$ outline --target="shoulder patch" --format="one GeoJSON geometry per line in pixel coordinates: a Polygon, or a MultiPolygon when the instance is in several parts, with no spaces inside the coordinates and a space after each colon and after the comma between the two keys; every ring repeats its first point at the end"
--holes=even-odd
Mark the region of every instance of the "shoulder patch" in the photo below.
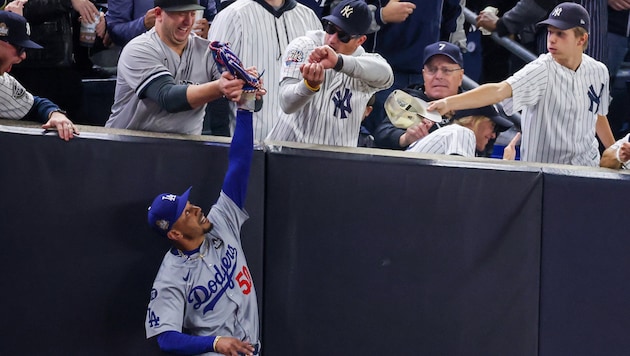
{"type": "Polygon", "coordinates": [[[24,87],[16,81],[14,81],[13,86],[13,91],[12,89],[13,94],[12,95],[14,99],[19,99],[25,96],[27,92],[26,91],[24,87]]]}
{"type": "Polygon", "coordinates": [[[150,293],[150,300],[154,300],[157,296],[158,293],[156,289],[154,288],[153,288],[150,293]]]}
{"type": "Polygon", "coordinates": [[[285,63],[288,67],[291,63],[300,63],[304,61],[304,55],[303,51],[299,50],[291,50],[288,54],[287,59],[285,63]]]}

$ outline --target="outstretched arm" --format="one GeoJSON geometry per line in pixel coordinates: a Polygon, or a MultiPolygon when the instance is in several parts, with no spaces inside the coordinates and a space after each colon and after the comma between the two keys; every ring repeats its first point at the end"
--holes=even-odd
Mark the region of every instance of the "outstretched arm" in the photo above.
{"type": "Polygon", "coordinates": [[[254,348],[251,344],[244,342],[232,337],[210,336],[196,336],[184,334],[176,331],[167,331],[157,336],[157,340],[161,350],[167,352],[182,355],[195,355],[207,352],[216,352],[225,355],[232,355],[236,352],[248,355],[252,355],[254,348]]]}
{"type": "Polygon", "coordinates": [[[229,152],[229,159],[228,168],[223,185],[222,190],[239,208],[243,208],[246,196],[252,158],[253,156],[253,115],[252,111],[239,109],[236,116],[236,125],[229,152]]]}
{"type": "Polygon", "coordinates": [[[426,109],[429,111],[437,111],[442,115],[453,111],[480,107],[495,104],[503,100],[512,96],[512,87],[505,81],[498,83],[490,83],[484,84],[472,90],[459,94],[431,102],[426,109]]]}

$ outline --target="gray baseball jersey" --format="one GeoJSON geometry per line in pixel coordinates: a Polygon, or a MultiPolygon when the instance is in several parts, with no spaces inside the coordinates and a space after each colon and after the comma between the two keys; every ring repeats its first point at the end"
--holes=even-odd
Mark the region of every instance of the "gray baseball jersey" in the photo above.
{"type": "MultiPolygon", "coordinates": [[[[209,212],[208,218],[214,225],[213,229],[208,233],[198,252],[189,256],[172,249],[166,253],[154,282],[148,307],[145,327],[147,339],[167,331],[181,332],[185,329],[194,336],[231,336],[254,344],[259,342],[259,324],[256,294],[240,240],[240,227],[248,218],[247,213],[239,208],[228,196],[221,192],[219,199],[209,212]]],[[[204,355],[219,355],[216,353],[207,353],[204,355]]]]}
{"type": "Polygon", "coordinates": [[[307,60],[313,49],[324,44],[325,31],[309,31],[307,35],[296,39],[288,46],[282,63],[280,98],[286,110],[275,114],[280,118],[266,139],[282,141],[294,141],[306,143],[341,146],[356,147],[361,123],[368,100],[376,92],[390,87],[394,81],[391,66],[379,54],[366,52],[361,46],[350,56],[343,56],[343,68],[338,72],[332,69],[326,69],[324,81],[319,92],[314,92],[307,88],[299,69],[307,60]]]}
{"type": "Polygon", "coordinates": [[[7,73],[0,75],[0,118],[5,119],[11,119],[18,120],[23,118],[28,114],[34,103],[34,98],[16,79],[7,73]]]}
{"type": "Polygon", "coordinates": [[[591,166],[598,166],[600,158],[596,130],[597,115],[607,115],[610,101],[608,71],[605,65],[584,54],[579,68],[574,71],[559,64],[547,53],[532,61],[505,81],[512,87],[512,97],[503,101],[505,112],[509,115],[521,110],[522,127],[521,156],[522,161],[591,166]]]}
{"type": "Polygon", "coordinates": [[[432,132],[423,138],[418,140],[409,146],[407,151],[433,154],[458,155],[468,157],[475,157],[476,139],[474,132],[467,128],[458,124],[450,124],[432,132]]]}
{"type": "Polygon", "coordinates": [[[117,77],[114,102],[109,120],[105,123],[106,127],[130,129],[148,131],[187,134],[202,134],[205,105],[191,110],[174,113],[170,113],[160,107],[159,103],[144,97],[145,89],[155,80],[164,76],[173,76],[176,85],[199,84],[208,82],[219,78],[220,74],[212,56],[208,49],[209,41],[198,36],[191,34],[181,57],[164,43],[153,28],[149,31],[133,39],[123,49],[118,62],[117,77]]]}
{"type": "Polygon", "coordinates": [[[262,141],[277,121],[279,84],[281,60],[289,42],[310,30],[321,29],[321,22],[310,8],[298,3],[293,8],[281,10],[296,0],[286,0],[284,6],[275,14],[254,0],[239,0],[219,12],[213,21],[207,38],[229,43],[231,49],[241,60],[245,67],[255,66],[259,72],[265,71],[262,77],[264,85],[268,92],[264,97],[264,103],[262,109],[254,114],[254,140],[262,141]]]}

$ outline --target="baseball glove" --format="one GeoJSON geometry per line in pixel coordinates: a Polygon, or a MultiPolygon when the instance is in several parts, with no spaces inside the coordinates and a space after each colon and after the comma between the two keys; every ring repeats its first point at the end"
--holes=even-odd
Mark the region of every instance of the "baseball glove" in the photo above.
{"type": "Polygon", "coordinates": [[[209,48],[212,50],[213,57],[218,64],[236,77],[245,81],[243,92],[267,91],[262,86],[260,79],[264,71],[257,77],[254,76],[245,70],[240,59],[230,50],[229,43],[225,43],[217,41],[210,42],[209,48]]]}

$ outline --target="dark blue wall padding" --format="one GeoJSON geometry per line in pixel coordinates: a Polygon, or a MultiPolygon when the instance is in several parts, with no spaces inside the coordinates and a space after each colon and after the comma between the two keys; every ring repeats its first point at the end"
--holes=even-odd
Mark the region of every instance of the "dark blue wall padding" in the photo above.
{"type": "MultiPolygon", "coordinates": [[[[218,196],[227,163],[227,145],[192,141],[122,137],[89,139],[89,132],[67,143],[53,136],[29,135],[0,132],[0,186],[2,190],[0,202],[0,233],[3,245],[0,254],[2,317],[0,355],[143,355],[160,354],[155,341],[145,339],[144,323],[150,288],[163,256],[170,245],[147,227],[146,212],[155,195],[164,192],[181,193],[192,184],[191,201],[207,210],[218,196]]],[[[254,157],[249,197],[246,206],[252,218],[244,226],[243,237],[246,252],[255,283],[262,286],[262,203],[264,180],[264,152],[256,151],[254,157]]]]}
{"type": "Polygon", "coordinates": [[[479,169],[462,162],[458,167],[431,165],[431,161],[345,154],[331,154],[285,149],[267,156],[265,276],[265,352],[273,355],[536,355],[538,343],[538,309],[542,184],[540,171],[515,171],[479,169]]]}
{"type": "Polygon", "coordinates": [[[540,356],[570,355],[630,355],[630,234],[628,228],[630,181],[628,175],[572,176],[552,173],[544,174],[544,201],[541,279],[540,356]]]}

